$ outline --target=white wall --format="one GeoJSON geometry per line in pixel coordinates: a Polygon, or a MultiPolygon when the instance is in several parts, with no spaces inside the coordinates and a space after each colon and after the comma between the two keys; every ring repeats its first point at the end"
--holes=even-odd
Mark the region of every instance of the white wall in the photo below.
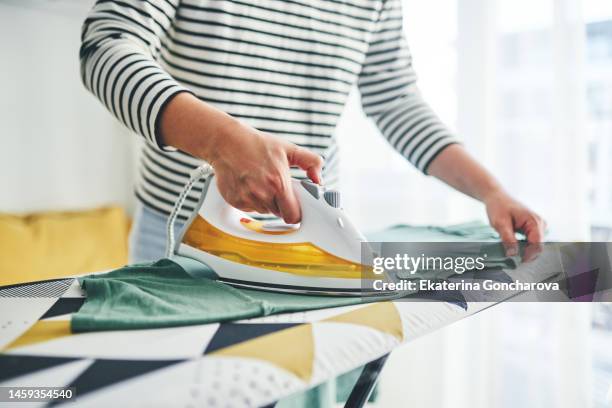
{"type": "Polygon", "coordinates": [[[6,0],[0,3],[0,187],[0,212],[27,212],[47,210],[81,209],[116,203],[128,206],[132,202],[133,161],[136,138],[121,127],[92,95],[87,92],[80,82],[78,55],[81,23],[93,1],[65,0],[6,0]]]}

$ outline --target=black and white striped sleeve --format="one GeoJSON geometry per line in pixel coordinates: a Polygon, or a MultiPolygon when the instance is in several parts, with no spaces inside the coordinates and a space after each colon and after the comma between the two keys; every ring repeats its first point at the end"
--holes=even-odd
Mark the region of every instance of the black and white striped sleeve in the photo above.
{"type": "Polygon", "coordinates": [[[445,147],[458,142],[421,96],[416,85],[416,76],[412,64],[412,58],[403,33],[402,20],[401,0],[387,0],[381,11],[378,25],[371,38],[364,65],[358,80],[358,85],[361,95],[362,106],[365,113],[374,120],[382,134],[394,148],[421,171],[427,173],[428,166],[445,147]]]}
{"type": "Polygon", "coordinates": [[[86,18],[82,30],[82,41],[80,51],[81,73],[83,83],[106,107],[116,118],[133,131],[141,135],[152,145],[164,150],[175,150],[163,145],[158,139],[156,131],[158,117],[164,106],[175,94],[186,90],[159,66],[156,59],[163,41],[175,15],[178,0],[98,0],[86,18]]]}

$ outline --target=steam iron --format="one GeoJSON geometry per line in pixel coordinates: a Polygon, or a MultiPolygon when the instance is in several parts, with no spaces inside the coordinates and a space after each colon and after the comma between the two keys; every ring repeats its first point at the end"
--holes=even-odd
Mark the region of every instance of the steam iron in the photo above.
{"type": "Polygon", "coordinates": [[[326,189],[309,181],[292,179],[292,186],[301,205],[302,222],[295,225],[285,224],[281,221],[260,221],[231,206],[224,200],[217,187],[214,175],[209,175],[206,181],[197,206],[180,232],[175,244],[172,225],[188,190],[199,178],[212,171],[209,167],[201,170],[199,175],[195,173],[175,208],[168,223],[168,233],[171,238],[168,247],[172,254],[196,260],[210,267],[222,282],[239,287],[262,290],[307,294],[353,296],[381,295],[380,291],[374,291],[368,281],[381,278],[373,275],[371,266],[362,265],[362,244],[366,240],[341,208],[339,192],[326,189]]]}

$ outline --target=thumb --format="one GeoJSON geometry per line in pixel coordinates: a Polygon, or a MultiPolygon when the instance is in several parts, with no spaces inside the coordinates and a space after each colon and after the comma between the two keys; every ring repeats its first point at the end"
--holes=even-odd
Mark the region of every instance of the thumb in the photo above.
{"type": "Polygon", "coordinates": [[[318,155],[304,148],[294,145],[292,145],[287,152],[287,158],[290,166],[296,166],[306,171],[308,178],[319,185],[321,182],[321,172],[323,164],[322,158],[318,155]]]}
{"type": "Polygon", "coordinates": [[[516,256],[518,253],[518,247],[511,219],[510,217],[506,217],[502,219],[492,223],[493,226],[499,234],[506,251],[506,256],[516,256]]]}
{"type": "Polygon", "coordinates": [[[301,221],[301,211],[299,202],[294,193],[289,177],[287,176],[285,183],[285,187],[280,194],[275,197],[275,203],[284,221],[289,224],[295,224],[301,221]]]}

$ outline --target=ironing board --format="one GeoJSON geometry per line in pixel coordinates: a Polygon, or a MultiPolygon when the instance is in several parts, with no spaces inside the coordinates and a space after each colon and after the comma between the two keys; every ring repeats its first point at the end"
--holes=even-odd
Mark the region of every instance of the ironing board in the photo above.
{"type": "MultiPolygon", "coordinates": [[[[496,303],[463,299],[448,301],[394,301],[284,314],[226,323],[158,329],[71,334],[69,317],[84,303],[84,295],[75,277],[0,287],[0,387],[38,386],[57,387],[75,387],[78,399],[76,405],[106,407],[118,401],[131,406],[268,406],[282,398],[308,389],[358,367],[367,365],[350,397],[349,403],[360,405],[366,401],[388,354],[397,347],[491,306],[496,303]]],[[[510,278],[519,271],[506,271],[510,278]]]]}

